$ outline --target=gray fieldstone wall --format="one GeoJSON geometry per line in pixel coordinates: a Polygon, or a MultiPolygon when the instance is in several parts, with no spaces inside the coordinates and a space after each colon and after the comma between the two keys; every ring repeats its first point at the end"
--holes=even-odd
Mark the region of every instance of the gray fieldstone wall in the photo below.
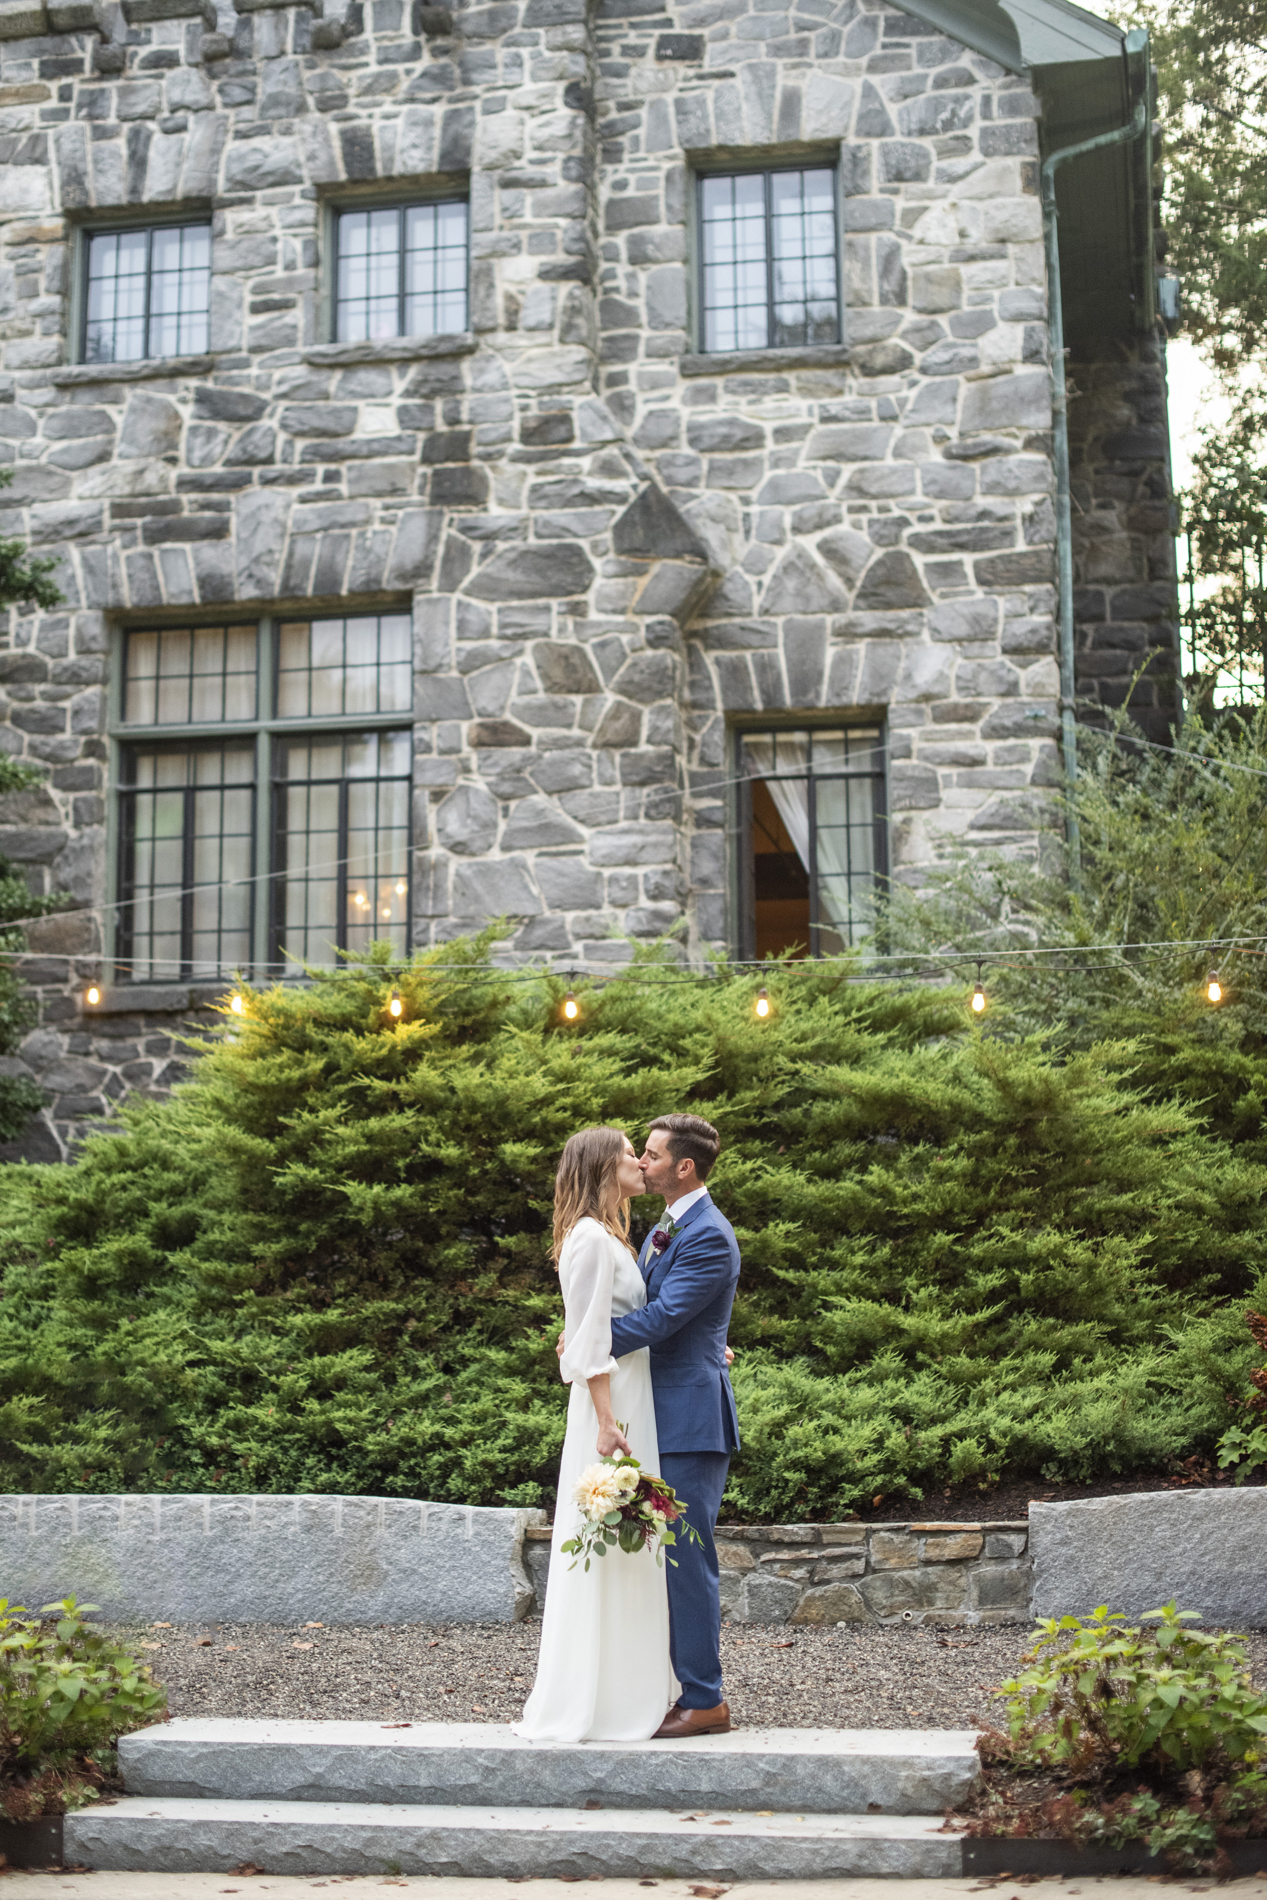
{"type": "Polygon", "coordinates": [[[1079,692],[1085,716],[1095,722],[1095,706],[1114,711],[1129,700],[1134,719],[1151,739],[1166,744],[1180,715],[1182,683],[1179,676],[1174,511],[1171,488],[1164,342],[1151,337],[1105,361],[1069,364],[1069,380],[1077,396],[1069,403],[1075,569],[1075,631],[1079,692]]]}
{"type": "MultiPolygon", "coordinates": [[[[1028,1623],[1032,1581],[1026,1520],[973,1523],[923,1522],[765,1526],[718,1526],[717,1542],[721,1571],[723,1617],[728,1621],[767,1624],[926,1623],[950,1626],[1028,1623]]],[[[535,1590],[537,1615],[545,1599],[551,1532],[545,1527],[529,1527],[524,1535],[524,1561],[535,1590]]]]}
{"type": "MultiPolygon", "coordinates": [[[[430,945],[510,913],[516,951],[601,963],[680,925],[688,956],[731,938],[730,727],[743,716],[844,710],[887,720],[892,867],[917,884],[941,834],[1032,853],[1052,827],[1058,778],[1051,441],[1034,93],[1028,83],[879,0],[613,0],[504,0],[446,8],[413,0],[317,0],[316,6],[218,0],[0,0],[0,458],[15,480],[0,496],[0,529],[61,558],[64,611],[9,614],[0,649],[0,745],[46,769],[43,788],[0,801],[0,852],[88,908],[30,933],[41,1019],[15,1063],[45,1087],[50,1114],[15,1151],[52,1156],[130,1087],[161,1091],[173,1077],[172,1017],[204,1000],[178,987],[82,1017],[82,986],[102,973],[101,909],[114,895],[107,855],[107,694],[120,627],[235,614],[413,606],[416,663],[413,941],[430,945]],[[701,357],[689,324],[692,166],[801,156],[840,163],[846,342],[838,346],[701,357]],[[448,179],[471,194],[470,333],[352,345],[323,341],[322,217],[329,200],[448,179]],[[72,258],[78,226],[181,209],[214,218],[211,347],[203,356],[105,367],[72,362],[72,258]]],[[[1148,443],[1088,432],[1098,543],[1084,559],[1087,678],[1173,633],[1156,616],[1165,468],[1151,411],[1148,443]]]]}

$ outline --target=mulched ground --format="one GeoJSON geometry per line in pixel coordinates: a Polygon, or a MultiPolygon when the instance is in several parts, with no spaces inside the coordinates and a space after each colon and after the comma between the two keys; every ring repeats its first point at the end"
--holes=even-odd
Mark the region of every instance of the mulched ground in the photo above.
{"type": "MultiPolygon", "coordinates": [[[[504,1723],[516,1719],[532,1683],[540,1624],[534,1621],[515,1625],[338,1627],[219,1626],[128,1629],[127,1638],[146,1643],[156,1678],[166,1685],[172,1715],[504,1723]]],[[[962,1728],[991,1724],[998,1704],[988,1691],[1012,1673],[1029,1637],[1027,1628],[949,1629],[864,1626],[825,1630],[729,1624],[723,1628],[723,1663],[734,1722],[745,1727],[962,1728]]],[[[1267,1631],[1247,1639],[1255,1679],[1267,1685],[1267,1631]]]]}
{"type": "MultiPolygon", "coordinates": [[[[1135,1474],[1116,1480],[1060,1484],[1048,1483],[1040,1478],[1011,1480],[991,1489],[967,1483],[941,1490],[929,1490],[922,1501],[882,1495],[855,1514],[860,1521],[935,1520],[962,1522],[1027,1518],[1030,1502],[1078,1501],[1138,1492],[1236,1488],[1231,1477],[1205,1458],[1195,1457],[1182,1462],[1177,1469],[1135,1474]]],[[[1267,1470],[1245,1481],[1252,1486],[1267,1486],[1267,1470]]]]}

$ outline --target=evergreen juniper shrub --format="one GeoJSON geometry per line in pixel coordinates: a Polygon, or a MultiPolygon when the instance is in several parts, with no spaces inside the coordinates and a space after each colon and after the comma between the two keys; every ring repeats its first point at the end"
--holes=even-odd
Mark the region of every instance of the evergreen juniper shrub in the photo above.
{"type": "Polygon", "coordinates": [[[553,1346],[562,1306],[547,1254],[553,1165],[568,1133],[589,1122],[618,1122],[637,1140],[656,1113],[694,1109],[719,1125],[725,1146],[709,1187],[737,1228],[745,1262],[731,1335],[744,1450],[733,1465],[727,1510],[748,1518],[838,1517],[881,1493],[895,1502],[956,1479],[990,1484],[1009,1471],[1079,1479],[1140,1469],[1215,1443],[1253,1359],[1240,1314],[1267,1301],[1262,1160],[1204,1126],[1199,1104],[1152,1097],[1136,1080],[1133,1048],[1113,1043],[1055,1056],[1043,1037],[972,1022],[959,989],[863,982],[852,964],[805,964],[764,975],[777,1007],[766,1023],[753,1018],[755,980],[722,968],[702,982],[658,952],[642,953],[603,984],[579,985],[581,1021],[562,1022],[562,983],[493,967],[492,934],[390,966],[387,946],[304,983],[249,992],[168,1102],[134,1104],[69,1167],[0,1169],[0,1471],[8,1491],[325,1491],[488,1503],[549,1503],[565,1416],[553,1346]],[[393,987],[406,1003],[399,1023],[387,1011],[393,987]]]}

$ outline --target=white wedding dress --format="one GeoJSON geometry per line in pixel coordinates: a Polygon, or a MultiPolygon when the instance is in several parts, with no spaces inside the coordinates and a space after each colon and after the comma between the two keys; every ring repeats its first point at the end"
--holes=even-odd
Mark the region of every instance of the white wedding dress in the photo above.
{"type": "Polygon", "coordinates": [[[648,1351],[643,1348],[615,1361],[611,1354],[611,1318],[638,1309],[646,1303],[646,1288],[633,1255],[593,1217],[580,1220],[566,1238],[558,1266],[565,1307],[566,1345],[560,1373],[571,1384],[566,1435],[561,1457],[546,1602],[535,1682],[516,1732],[530,1739],[555,1742],[647,1740],[659,1726],[680,1691],[670,1665],[666,1572],[649,1549],[630,1554],[611,1548],[585,1571],[582,1560],[561,1553],[560,1545],[575,1535],[582,1521],[572,1493],[583,1470],[597,1461],[597,1418],[585,1381],[609,1372],[613,1413],[643,1469],[658,1475],[659,1460],[648,1351]]]}

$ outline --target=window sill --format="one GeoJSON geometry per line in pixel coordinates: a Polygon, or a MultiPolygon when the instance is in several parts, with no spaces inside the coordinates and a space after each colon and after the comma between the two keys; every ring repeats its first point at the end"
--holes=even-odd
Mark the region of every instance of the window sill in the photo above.
{"type": "Polygon", "coordinates": [[[203,375],[211,373],[217,365],[218,356],[209,353],[154,359],[144,359],[112,364],[82,364],[63,367],[51,372],[50,379],[54,386],[70,386],[114,382],[129,382],[180,375],[203,375]]]}
{"type": "Polygon", "coordinates": [[[210,1007],[222,1002],[231,993],[234,986],[230,980],[211,985],[180,983],[121,983],[103,988],[101,1002],[95,1005],[83,1004],[81,1012],[84,1019],[125,1014],[187,1014],[190,1010],[210,1007]]]}
{"type": "Polygon", "coordinates": [[[470,331],[419,338],[404,338],[320,344],[301,349],[302,360],[313,365],[347,366],[454,356],[473,353],[478,346],[476,337],[470,331]]]}
{"type": "Polygon", "coordinates": [[[851,359],[850,345],[837,344],[745,351],[685,354],[678,359],[679,373],[684,376],[716,375],[744,371],[772,371],[845,366],[851,359]]]}

